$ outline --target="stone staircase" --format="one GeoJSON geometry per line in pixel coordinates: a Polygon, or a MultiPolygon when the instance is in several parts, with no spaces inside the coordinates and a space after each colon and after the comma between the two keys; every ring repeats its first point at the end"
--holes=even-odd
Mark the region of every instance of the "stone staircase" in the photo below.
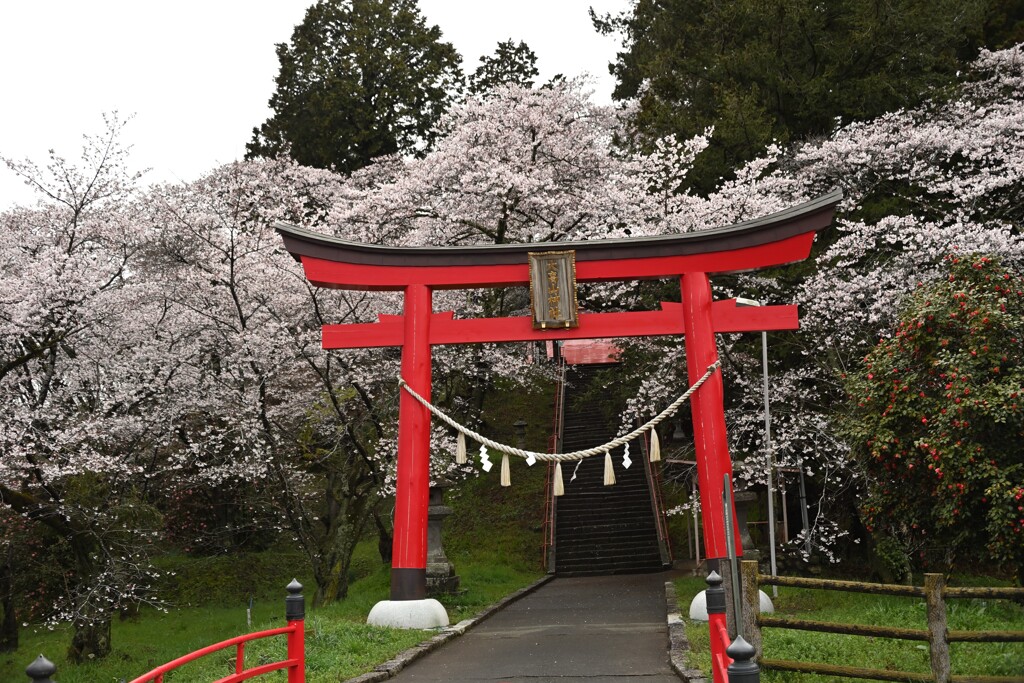
{"type": "MultiPolygon", "coordinates": [[[[583,460],[576,472],[576,481],[570,481],[576,465],[568,462],[562,465],[565,494],[556,500],[555,573],[560,576],[600,575],[657,571],[664,567],[645,468],[639,440],[630,443],[631,468],[622,467],[623,447],[611,452],[617,484],[610,486],[603,486],[604,456],[594,456],[583,460]]],[[[574,400],[604,366],[577,365],[568,368],[563,437],[563,453],[599,445],[613,438],[616,425],[608,425],[598,407],[579,404],[574,400]]]]}

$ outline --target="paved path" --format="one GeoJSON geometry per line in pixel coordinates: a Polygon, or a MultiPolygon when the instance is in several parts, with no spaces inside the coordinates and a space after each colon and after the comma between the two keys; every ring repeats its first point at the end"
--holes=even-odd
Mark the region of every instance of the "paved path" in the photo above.
{"type": "Polygon", "coordinates": [[[679,679],[669,667],[664,586],[668,573],[572,578],[556,578],[466,633],[408,666],[392,679],[398,683],[484,681],[542,683],[546,681],[604,683],[638,680],[653,683],[678,683],[679,679]]]}

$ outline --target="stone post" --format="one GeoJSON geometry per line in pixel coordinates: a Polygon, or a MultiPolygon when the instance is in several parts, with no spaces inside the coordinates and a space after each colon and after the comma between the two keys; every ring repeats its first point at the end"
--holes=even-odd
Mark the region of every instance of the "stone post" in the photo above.
{"type": "Polygon", "coordinates": [[[454,567],[445,554],[442,543],[442,524],[444,519],[452,513],[452,509],[444,504],[444,495],[445,487],[439,485],[430,487],[428,515],[428,544],[426,573],[427,577],[427,595],[434,595],[454,593],[458,591],[460,579],[456,574],[454,567]]]}
{"type": "Polygon", "coordinates": [[[285,599],[285,612],[287,625],[293,629],[287,636],[287,657],[292,663],[287,669],[288,683],[305,683],[305,627],[304,623],[305,611],[305,599],[302,594],[303,586],[294,578],[286,587],[287,595],[285,599]]]}
{"type": "Polygon", "coordinates": [[[25,673],[31,679],[33,683],[55,683],[50,677],[56,673],[56,666],[41,654],[35,661],[26,668],[25,673]]]}

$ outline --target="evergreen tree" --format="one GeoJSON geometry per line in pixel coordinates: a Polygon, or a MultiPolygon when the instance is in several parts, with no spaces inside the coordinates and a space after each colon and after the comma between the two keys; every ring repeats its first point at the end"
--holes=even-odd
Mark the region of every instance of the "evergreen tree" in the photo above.
{"type": "Polygon", "coordinates": [[[1002,49],[1011,47],[1024,41],[1024,0],[990,0],[985,21],[985,46],[991,49],[1002,49]]]}
{"type": "Polygon", "coordinates": [[[537,56],[523,40],[516,44],[510,39],[499,43],[493,55],[480,57],[480,65],[468,79],[468,93],[475,95],[480,95],[500,85],[516,85],[531,88],[539,72],[536,66],[537,56]]]}
{"type": "Polygon", "coordinates": [[[636,125],[643,141],[674,133],[686,139],[714,125],[712,145],[695,167],[696,186],[707,191],[718,178],[758,155],[775,140],[787,142],[830,133],[837,121],[867,120],[889,111],[917,105],[927,97],[931,88],[950,82],[983,41],[983,28],[993,0],[895,0],[891,2],[789,0],[717,2],[705,0],[638,0],[631,11],[617,16],[592,17],[599,32],[622,35],[624,47],[609,70],[617,77],[615,99],[640,98],[636,125]]]}
{"type": "Polygon", "coordinates": [[[277,44],[280,69],[269,105],[275,113],[255,131],[247,149],[248,158],[286,153],[303,165],[349,172],[366,165],[372,158],[393,153],[416,154],[429,147],[435,137],[434,124],[449,106],[462,79],[459,54],[450,43],[442,42],[438,26],[427,26],[415,0],[321,0],[309,8],[302,23],[295,28],[290,44],[277,44]]]}

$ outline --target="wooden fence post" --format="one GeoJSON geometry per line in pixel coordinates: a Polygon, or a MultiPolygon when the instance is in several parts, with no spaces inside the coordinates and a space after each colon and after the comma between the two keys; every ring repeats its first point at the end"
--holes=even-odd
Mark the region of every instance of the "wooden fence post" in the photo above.
{"type": "Polygon", "coordinates": [[[943,574],[927,573],[925,577],[925,595],[927,611],[927,622],[929,637],[931,669],[936,683],[949,683],[950,677],[950,657],[948,640],[946,607],[944,602],[943,593],[945,585],[943,574]]]}
{"type": "Polygon", "coordinates": [[[741,564],[742,592],[742,632],[748,642],[755,650],[754,661],[760,661],[762,654],[762,637],[759,622],[760,605],[758,575],[758,562],[753,560],[743,560],[741,564]]]}

